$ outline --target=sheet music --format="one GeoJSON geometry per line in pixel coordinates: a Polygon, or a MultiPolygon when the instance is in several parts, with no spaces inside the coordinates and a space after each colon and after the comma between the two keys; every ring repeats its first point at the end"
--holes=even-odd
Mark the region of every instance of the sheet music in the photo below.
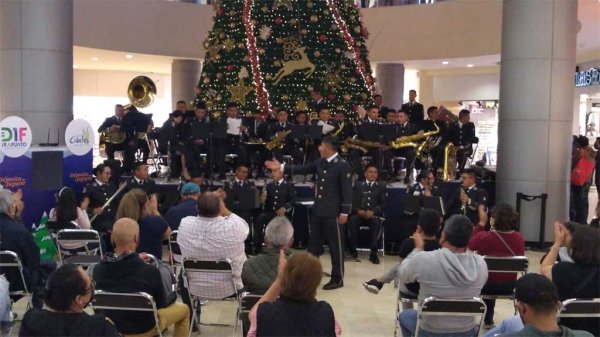
{"type": "Polygon", "coordinates": [[[324,135],[330,132],[335,129],[335,127],[326,123],[322,121],[318,121],[317,125],[319,125],[323,126],[322,133],[324,135]]]}
{"type": "Polygon", "coordinates": [[[243,120],[239,119],[227,118],[227,134],[234,135],[240,135],[241,131],[240,132],[240,128],[242,121],[243,120]]]}

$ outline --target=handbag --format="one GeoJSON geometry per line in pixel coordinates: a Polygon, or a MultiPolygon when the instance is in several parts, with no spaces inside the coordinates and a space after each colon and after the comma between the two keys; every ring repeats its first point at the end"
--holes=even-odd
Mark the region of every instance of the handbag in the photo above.
{"type": "Polygon", "coordinates": [[[571,184],[577,186],[583,186],[589,178],[593,171],[595,166],[595,162],[587,160],[583,158],[580,158],[575,167],[572,171],[571,176],[571,184]]]}

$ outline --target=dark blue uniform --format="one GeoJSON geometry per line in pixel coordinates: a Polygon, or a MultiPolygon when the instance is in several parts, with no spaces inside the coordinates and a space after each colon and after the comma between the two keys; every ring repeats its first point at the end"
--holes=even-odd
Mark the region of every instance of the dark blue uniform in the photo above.
{"type": "Polygon", "coordinates": [[[279,182],[270,182],[265,187],[267,195],[262,212],[257,217],[253,224],[254,228],[253,233],[255,246],[259,251],[262,246],[264,229],[269,222],[276,216],[276,211],[283,207],[286,211],[286,216],[290,217],[291,211],[296,198],[296,193],[293,184],[283,181],[279,182]]]}
{"type": "MultiPolygon", "coordinates": [[[[115,186],[112,182],[101,184],[96,180],[94,180],[85,187],[83,191],[83,196],[89,198],[88,210],[88,214],[93,214],[92,210],[96,208],[101,207],[106,203],[117,190],[115,186]]],[[[101,214],[97,216],[91,224],[93,229],[105,233],[113,229],[112,228],[115,220],[116,209],[118,204],[115,198],[104,210],[101,214]]]]}
{"type": "MultiPolygon", "coordinates": [[[[105,142],[105,151],[108,159],[114,159],[114,153],[117,151],[125,151],[125,141],[117,144],[105,142]]],[[[108,129],[114,125],[121,126],[122,117],[121,119],[116,116],[112,116],[105,119],[102,125],[98,129],[99,134],[103,132],[105,133],[109,133],[108,129]]]]}
{"type": "Polygon", "coordinates": [[[349,241],[347,245],[353,258],[357,256],[357,243],[358,229],[362,226],[368,226],[370,229],[370,242],[371,255],[376,257],[378,249],[378,242],[382,226],[382,222],[380,218],[383,214],[384,202],[386,193],[384,185],[376,181],[368,183],[365,179],[365,181],[356,182],[353,189],[353,214],[349,217],[348,224],[348,233],[349,241]],[[373,211],[374,217],[367,219],[362,218],[356,213],[360,210],[367,211],[373,211]]]}

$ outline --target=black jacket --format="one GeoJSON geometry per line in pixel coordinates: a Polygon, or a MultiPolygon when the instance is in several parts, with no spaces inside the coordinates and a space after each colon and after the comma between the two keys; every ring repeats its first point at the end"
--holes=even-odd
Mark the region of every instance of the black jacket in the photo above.
{"type": "MultiPolygon", "coordinates": [[[[39,279],[40,253],[31,233],[21,222],[14,220],[4,213],[0,213],[0,250],[7,250],[15,252],[20,259],[23,265],[23,273],[28,286],[29,291],[33,291],[33,289],[39,279]]],[[[18,291],[24,289],[19,271],[14,268],[0,268],[0,273],[4,274],[10,284],[10,291],[18,291]]]]}
{"type": "MultiPolygon", "coordinates": [[[[470,198],[471,202],[465,205],[464,209],[464,213],[471,221],[476,226],[479,222],[478,206],[483,205],[487,207],[488,199],[487,193],[484,189],[474,186],[472,188],[466,191],[467,196],[470,198]]],[[[449,216],[455,214],[459,214],[463,213],[463,205],[460,199],[460,191],[461,187],[460,188],[449,201],[449,205],[445,208],[451,211],[446,213],[449,216]]]]}
{"type": "Polygon", "coordinates": [[[160,130],[159,143],[159,152],[166,155],[167,151],[173,153],[181,149],[181,145],[185,143],[186,139],[186,135],[184,126],[183,122],[179,124],[175,124],[175,123],[172,119],[168,119],[163,125],[160,130]]]}
{"type": "Polygon", "coordinates": [[[127,180],[126,184],[127,184],[123,191],[122,190],[121,195],[123,195],[131,190],[136,188],[141,189],[146,192],[149,196],[153,194],[157,194],[158,192],[158,188],[154,180],[150,179],[145,180],[139,184],[135,177],[131,177],[131,178],[127,180]]]}
{"type": "Polygon", "coordinates": [[[111,126],[116,125],[120,126],[121,125],[121,121],[115,116],[111,116],[111,117],[106,118],[102,124],[98,129],[98,133],[107,131],[111,126]]]}
{"type": "Polygon", "coordinates": [[[477,139],[475,135],[475,127],[474,123],[470,122],[463,125],[461,129],[458,122],[453,122],[450,126],[446,132],[444,142],[446,144],[451,142],[456,146],[466,147],[471,146],[472,143],[476,143],[477,139]]]}
{"type": "Polygon", "coordinates": [[[235,178],[225,183],[224,189],[227,195],[225,202],[228,208],[234,213],[242,211],[246,211],[252,209],[249,205],[244,205],[240,204],[240,196],[243,190],[257,190],[253,182],[248,180],[241,181],[242,185],[237,183],[235,178]]]}
{"type": "Polygon", "coordinates": [[[284,169],[287,174],[316,174],[316,184],[315,189],[316,199],[313,208],[313,215],[321,217],[336,217],[341,213],[349,215],[352,209],[352,170],[350,165],[338,155],[329,162],[322,158],[303,165],[285,165],[284,169]]]}
{"type": "MultiPolygon", "coordinates": [[[[96,289],[111,292],[127,293],[136,292],[145,292],[153,297],[158,309],[166,307],[166,296],[160,273],[157,268],[146,263],[140,259],[137,253],[129,253],[116,258],[109,257],[93,268],[93,278],[96,284],[96,289]]],[[[128,334],[137,334],[145,332],[155,327],[154,314],[150,312],[106,311],[106,316],[110,318],[118,328],[121,333],[128,334]]]]}
{"type": "Polygon", "coordinates": [[[381,216],[383,213],[386,191],[385,186],[376,180],[370,188],[365,180],[355,182],[353,189],[353,197],[352,201],[353,205],[353,212],[355,213],[359,210],[368,210],[373,211],[376,216],[381,216]]]}
{"type": "Polygon", "coordinates": [[[23,337],[30,336],[54,336],[58,337],[63,336],[121,336],[116,328],[103,314],[89,315],[85,312],[79,313],[60,313],[36,308],[32,308],[25,313],[19,332],[19,336],[23,337]]]}
{"type": "Polygon", "coordinates": [[[338,122],[337,123],[337,128],[333,131],[337,133],[337,132],[341,126],[342,130],[338,133],[338,139],[342,141],[349,138],[353,137],[356,133],[355,128],[352,122],[345,120],[347,121],[344,121],[343,125],[338,122]]]}
{"type": "Polygon", "coordinates": [[[296,193],[293,184],[284,181],[279,185],[275,182],[271,182],[266,185],[267,198],[264,203],[264,210],[268,212],[273,212],[274,214],[278,208],[284,207],[287,212],[291,211],[296,198],[296,193]]]}
{"type": "Polygon", "coordinates": [[[410,123],[412,123],[416,125],[421,125],[424,119],[424,109],[423,105],[417,102],[413,102],[413,103],[408,102],[404,104],[403,104],[401,108],[402,111],[406,111],[408,114],[410,123]]]}
{"type": "Polygon", "coordinates": [[[404,125],[397,124],[397,133],[398,137],[408,136],[416,134],[419,130],[418,125],[411,122],[408,122],[404,125]]]}
{"type": "Polygon", "coordinates": [[[128,142],[134,140],[137,134],[147,132],[148,126],[152,124],[152,114],[145,114],[138,111],[134,107],[130,107],[131,110],[124,115],[121,122],[121,131],[125,132],[128,142]]]}

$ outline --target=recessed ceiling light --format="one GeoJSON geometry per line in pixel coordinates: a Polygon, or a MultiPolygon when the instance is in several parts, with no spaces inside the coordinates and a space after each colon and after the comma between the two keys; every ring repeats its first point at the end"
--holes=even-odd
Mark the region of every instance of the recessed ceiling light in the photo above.
{"type": "Polygon", "coordinates": [[[443,66],[444,65],[448,65],[450,63],[447,61],[442,61],[443,66]]]}
{"type": "Polygon", "coordinates": [[[472,64],[467,64],[467,67],[471,68],[475,66],[472,64]]]}
{"type": "Polygon", "coordinates": [[[97,57],[92,57],[91,60],[93,61],[97,61],[100,59],[97,57]]]}
{"type": "Polygon", "coordinates": [[[125,58],[130,59],[134,58],[132,57],[134,56],[130,54],[126,54],[125,57],[125,58]]]}
{"type": "Polygon", "coordinates": [[[77,65],[73,65],[73,69],[77,69],[77,65]]]}

